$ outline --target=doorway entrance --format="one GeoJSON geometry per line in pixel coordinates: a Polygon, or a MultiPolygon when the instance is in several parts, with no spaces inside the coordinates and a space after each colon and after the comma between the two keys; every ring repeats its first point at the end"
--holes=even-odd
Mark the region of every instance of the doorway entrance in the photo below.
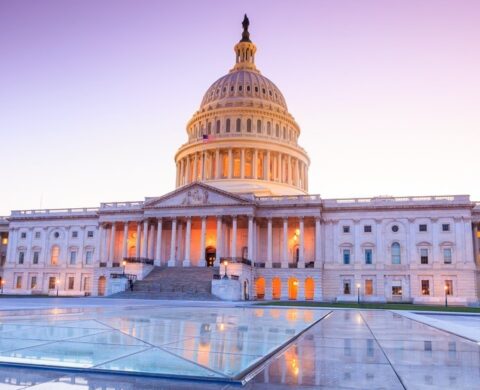
{"type": "Polygon", "coordinates": [[[205,255],[206,263],[207,267],[213,267],[215,262],[216,256],[216,248],[210,246],[205,249],[205,255]]]}

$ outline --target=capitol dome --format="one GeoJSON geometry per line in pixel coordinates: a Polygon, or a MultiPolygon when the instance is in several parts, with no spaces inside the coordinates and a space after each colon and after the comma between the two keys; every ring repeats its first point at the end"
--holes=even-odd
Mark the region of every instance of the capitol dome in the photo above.
{"type": "Polygon", "coordinates": [[[244,17],[242,39],[234,47],[236,62],[230,72],[213,83],[204,95],[198,110],[187,124],[188,142],[180,147],[175,156],[177,169],[176,186],[180,187],[198,180],[233,193],[252,193],[256,195],[295,195],[308,193],[308,167],[310,162],[307,153],[298,144],[300,128],[288,110],[284,96],[276,85],[266,77],[262,75],[255,65],[256,46],[251,42],[248,29],[249,21],[244,17]]]}

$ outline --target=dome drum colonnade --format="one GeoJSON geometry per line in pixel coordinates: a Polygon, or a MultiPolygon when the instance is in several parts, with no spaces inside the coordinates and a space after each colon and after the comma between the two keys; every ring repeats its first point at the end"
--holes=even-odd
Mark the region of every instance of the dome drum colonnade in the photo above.
{"type": "Polygon", "coordinates": [[[253,193],[257,195],[299,195],[308,193],[308,169],[310,161],[304,149],[296,144],[301,130],[288,110],[283,95],[273,82],[261,75],[255,64],[256,46],[249,40],[248,21],[245,18],[242,39],[235,47],[236,63],[229,73],[218,80],[207,90],[199,109],[187,125],[189,141],[180,148],[175,156],[177,173],[176,178],[176,188],[180,187],[196,181],[203,181],[227,191],[237,193],[253,193]]]}

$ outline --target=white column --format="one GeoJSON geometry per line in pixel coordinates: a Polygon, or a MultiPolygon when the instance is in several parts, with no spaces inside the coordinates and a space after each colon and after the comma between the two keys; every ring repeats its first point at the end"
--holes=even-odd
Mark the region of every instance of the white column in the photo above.
{"type": "Polygon", "coordinates": [[[264,177],[267,181],[271,179],[270,162],[270,158],[271,154],[269,150],[268,150],[266,154],[265,163],[264,161],[265,166],[264,177]]]}
{"type": "Polygon", "coordinates": [[[472,236],[474,252],[474,261],[477,265],[479,262],[479,251],[478,228],[478,224],[476,223],[474,223],[473,228],[473,233],[472,231],[473,236],[472,236]]]}
{"type": "Polygon", "coordinates": [[[148,240],[148,222],[146,219],[143,224],[143,238],[141,248],[141,257],[146,258],[147,258],[148,240]]]}
{"type": "Polygon", "coordinates": [[[201,179],[204,180],[206,175],[205,174],[205,153],[204,151],[201,155],[201,179]]]}
{"type": "Polygon", "coordinates": [[[320,219],[320,217],[316,217],[315,220],[315,252],[314,267],[317,268],[321,268],[322,266],[322,246],[321,248],[322,242],[322,230],[321,232],[322,227],[320,219]]]}
{"type": "MultiPolygon", "coordinates": [[[[409,220],[408,218],[409,226],[409,237],[408,235],[409,249],[408,247],[409,253],[408,260],[410,264],[416,264],[420,263],[420,262],[417,255],[416,238],[416,227],[415,220],[414,218],[410,218],[409,220]]],[[[380,259],[379,254],[377,254],[377,259],[380,259]]],[[[390,259],[387,259],[386,262],[387,264],[390,259]]],[[[380,230],[380,226],[376,227],[380,230]]],[[[377,248],[377,252],[379,252],[379,249],[377,248]]],[[[378,247],[379,243],[377,246],[378,247]]]]}
{"type": "Polygon", "coordinates": [[[439,233],[439,229],[440,225],[438,224],[438,220],[437,218],[433,218],[431,219],[432,223],[432,247],[433,245],[432,252],[432,263],[440,263],[441,261],[440,248],[439,233]]]}
{"type": "Polygon", "coordinates": [[[282,268],[288,268],[288,218],[284,217],[286,218],[283,218],[283,243],[282,264],[282,268]]]}
{"type": "Polygon", "coordinates": [[[236,215],[232,217],[232,233],[231,252],[231,257],[234,258],[236,257],[237,236],[237,217],[236,215]]]}
{"type": "Polygon", "coordinates": [[[154,262],[156,266],[160,266],[161,264],[161,260],[162,240],[162,219],[160,218],[157,223],[157,232],[156,243],[155,252],[156,250],[155,258],[154,262]]]}
{"type": "Polygon", "coordinates": [[[268,268],[272,268],[272,242],[273,244],[272,235],[272,218],[268,218],[267,223],[267,262],[266,267],[268,268]]]}
{"type": "Polygon", "coordinates": [[[354,246],[353,251],[354,259],[354,263],[359,264],[362,262],[361,248],[360,243],[360,221],[358,220],[354,220],[354,246]]]}
{"type": "Polygon", "coordinates": [[[25,255],[24,264],[26,264],[31,265],[32,263],[32,244],[34,232],[32,227],[28,229],[28,233],[27,250],[25,255]]]}
{"type": "Polygon", "coordinates": [[[252,261],[252,266],[254,261],[253,256],[253,218],[254,217],[250,216],[248,218],[248,241],[247,245],[248,255],[248,260],[252,261]]]}
{"type": "Polygon", "coordinates": [[[230,179],[232,178],[233,170],[233,152],[231,148],[229,149],[228,150],[228,178],[230,179]]]}
{"type": "Polygon", "coordinates": [[[189,155],[186,159],[186,183],[184,184],[189,184],[191,182],[191,178],[190,173],[191,175],[191,170],[190,165],[191,165],[190,161],[190,157],[189,155]]]}
{"type": "Polygon", "coordinates": [[[253,154],[253,168],[252,166],[253,179],[257,179],[258,175],[257,175],[258,157],[258,153],[257,149],[254,149],[253,154]]]}
{"type": "Polygon", "coordinates": [[[300,216],[299,228],[300,232],[299,243],[299,259],[298,266],[299,268],[303,268],[305,267],[304,250],[304,218],[300,216]]]}
{"type": "Polygon", "coordinates": [[[154,254],[155,247],[155,243],[154,239],[155,235],[155,229],[154,225],[152,225],[149,227],[148,238],[148,244],[147,257],[150,259],[154,259],[155,253],[154,254]]]}
{"type": "Polygon", "coordinates": [[[202,217],[201,220],[201,237],[200,256],[200,263],[199,265],[203,267],[206,266],[205,252],[206,236],[206,217],[202,217]]]}
{"type": "Polygon", "coordinates": [[[136,244],[136,257],[138,258],[140,257],[141,239],[141,223],[139,220],[137,223],[137,227],[136,244]]]}
{"type": "Polygon", "coordinates": [[[220,149],[216,149],[215,154],[215,161],[216,167],[215,178],[218,179],[220,178],[220,149]]]}
{"type": "Polygon", "coordinates": [[[241,171],[240,175],[242,179],[245,177],[245,150],[243,147],[241,150],[241,171]]]}
{"type": "Polygon", "coordinates": [[[193,168],[192,182],[193,181],[197,181],[198,179],[198,155],[196,152],[194,155],[193,168]]]}
{"type": "Polygon", "coordinates": [[[293,184],[292,175],[292,168],[291,157],[287,155],[287,175],[288,173],[287,183],[291,185],[293,184]]]}
{"type": "Polygon", "coordinates": [[[217,221],[216,242],[216,253],[215,266],[219,266],[220,264],[220,258],[222,255],[221,251],[222,243],[222,218],[221,216],[217,216],[217,221]]]}
{"type": "Polygon", "coordinates": [[[297,172],[297,181],[296,183],[297,187],[300,187],[301,177],[301,164],[299,160],[297,158],[296,162],[297,172]]]}
{"type": "Polygon", "coordinates": [[[122,260],[128,257],[128,233],[129,223],[127,220],[124,224],[123,240],[122,251],[122,260]]]}
{"type": "Polygon", "coordinates": [[[176,243],[176,241],[177,219],[175,217],[172,221],[171,236],[170,257],[170,258],[168,262],[168,266],[175,266],[176,243]]]}
{"type": "Polygon", "coordinates": [[[472,225],[471,220],[467,219],[464,219],[464,230],[465,248],[466,252],[465,253],[465,262],[468,263],[475,263],[475,258],[473,257],[473,253],[472,249],[474,248],[474,245],[472,241],[472,225]]]}
{"type": "Polygon", "coordinates": [[[190,265],[190,256],[191,226],[191,217],[187,217],[186,231],[185,242],[185,255],[183,263],[184,268],[185,267],[189,267],[190,265]]]}

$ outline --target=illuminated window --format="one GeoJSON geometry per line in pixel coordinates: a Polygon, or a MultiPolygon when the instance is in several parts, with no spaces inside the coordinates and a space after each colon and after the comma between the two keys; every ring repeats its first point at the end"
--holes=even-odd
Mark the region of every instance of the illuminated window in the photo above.
{"type": "Polygon", "coordinates": [[[50,290],[51,290],[55,289],[56,285],[56,277],[49,277],[48,288],[50,290]]]}
{"type": "Polygon", "coordinates": [[[344,280],[343,285],[343,293],[344,295],[348,295],[351,294],[351,282],[348,280],[344,280]]]}
{"type": "Polygon", "coordinates": [[[369,279],[368,279],[366,280],[365,281],[365,288],[364,286],[365,291],[365,295],[373,295],[373,280],[369,279]]]}
{"type": "Polygon", "coordinates": [[[445,293],[448,295],[453,295],[453,281],[451,280],[445,280],[445,293]]]}
{"type": "Polygon", "coordinates": [[[421,291],[422,295],[430,295],[430,291],[429,280],[422,280],[421,283],[421,291]]]}
{"type": "Polygon", "coordinates": [[[53,246],[51,252],[51,264],[53,265],[57,265],[58,263],[60,251],[60,247],[58,246],[53,246]]]}

